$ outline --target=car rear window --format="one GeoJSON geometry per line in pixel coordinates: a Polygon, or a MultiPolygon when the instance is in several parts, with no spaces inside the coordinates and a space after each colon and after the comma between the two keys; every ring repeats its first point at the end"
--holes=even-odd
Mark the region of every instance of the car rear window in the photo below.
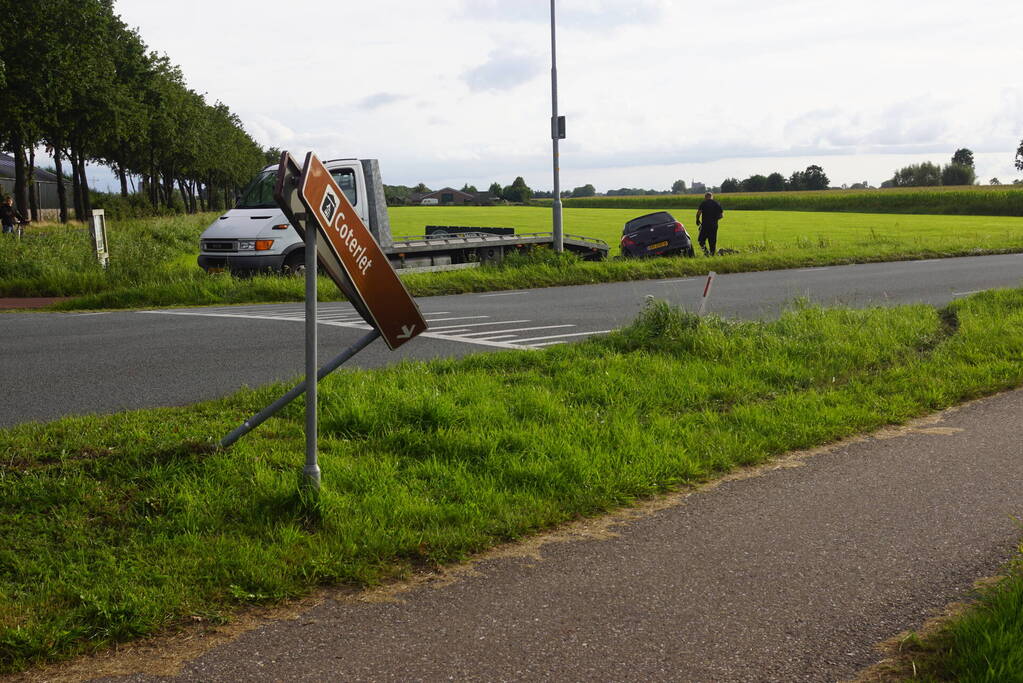
{"type": "Polygon", "coordinates": [[[631,220],[626,223],[622,233],[625,234],[653,225],[659,225],[668,222],[674,222],[673,216],[667,212],[662,211],[649,214],[631,220]]]}

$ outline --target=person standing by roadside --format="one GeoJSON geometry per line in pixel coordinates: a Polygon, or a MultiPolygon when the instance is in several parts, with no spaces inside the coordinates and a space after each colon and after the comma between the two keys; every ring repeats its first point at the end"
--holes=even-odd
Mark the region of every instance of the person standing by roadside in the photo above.
{"type": "Polygon", "coordinates": [[[723,207],[713,197],[712,192],[706,192],[704,200],[698,207],[696,214],[696,224],[699,229],[698,242],[705,255],[712,255],[716,254],[718,223],[723,216],[723,207]]]}
{"type": "Polygon", "coordinates": [[[2,224],[2,234],[14,234],[16,231],[16,224],[25,222],[23,217],[13,205],[13,200],[11,196],[6,196],[2,205],[0,203],[0,224],[2,224]]]}

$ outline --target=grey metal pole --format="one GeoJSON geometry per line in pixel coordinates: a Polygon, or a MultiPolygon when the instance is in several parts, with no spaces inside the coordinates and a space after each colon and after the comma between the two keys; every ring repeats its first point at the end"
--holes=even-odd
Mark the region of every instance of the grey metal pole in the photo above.
{"type": "Polygon", "coordinates": [[[552,130],[553,152],[553,244],[556,252],[563,252],[564,248],[562,216],[562,205],[560,187],[559,142],[557,131],[558,109],[557,85],[556,50],[556,23],[555,0],[551,0],[551,23],[552,67],[551,73],[552,87],[552,130]]]}
{"type": "MultiPolygon", "coordinates": [[[[231,446],[243,436],[257,427],[293,400],[305,392],[308,380],[304,380],[273,403],[245,422],[221,440],[220,446],[225,448],[231,446]]],[[[353,345],[334,358],[316,373],[317,381],[321,380],[342,365],[380,336],[379,330],[373,329],[353,345]]]]}
{"type": "Polygon", "coordinates": [[[306,458],[301,480],[303,488],[319,490],[321,475],[317,460],[318,412],[317,380],[309,381],[317,376],[317,300],[318,296],[317,279],[317,231],[311,220],[307,221],[305,233],[305,266],[306,270],[305,293],[306,302],[305,313],[305,362],[306,392],[305,425],[306,437],[305,452],[306,458]]]}

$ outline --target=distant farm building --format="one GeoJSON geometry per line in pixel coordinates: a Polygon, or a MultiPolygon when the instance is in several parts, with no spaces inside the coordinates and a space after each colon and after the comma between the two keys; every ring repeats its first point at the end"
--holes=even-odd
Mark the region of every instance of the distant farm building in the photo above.
{"type": "MultiPolygon", "coordinates": [[[[59,203],[57,191],[57,177],[54,173],[36,168],[34,174],[33,192],[35,192],[37,203],[40,209],[46,210],[59,208],[59,203]]],[[[15,159],[9,155],[0,153],[0,187],[3,195],[13,195],[15,187],[15,159]]]]}
{"type": "Polygon", "coordinates": [[[411,205],[433,204],[447,206],[488,206],[493,204],[494,198],[489,192],[473,193],[467,193],[448,187],[436,191],[427,193],[413,193],[409,195],[408,202],[411,205]]]}

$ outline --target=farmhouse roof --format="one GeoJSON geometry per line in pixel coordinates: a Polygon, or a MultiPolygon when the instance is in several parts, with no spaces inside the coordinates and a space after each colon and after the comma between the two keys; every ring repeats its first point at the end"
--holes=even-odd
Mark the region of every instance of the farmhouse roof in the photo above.
{"type": "MultiPolygon", "coordinates": [[[[15,176],[15,162],[14,158],[6,154],[0,153],[0,178],[13,179],[15,176]]],[[[50,182],[57,182],[57,175],[48,171],[37,168],[35,170],[35,179],[39,181],[50,182]]]]}

